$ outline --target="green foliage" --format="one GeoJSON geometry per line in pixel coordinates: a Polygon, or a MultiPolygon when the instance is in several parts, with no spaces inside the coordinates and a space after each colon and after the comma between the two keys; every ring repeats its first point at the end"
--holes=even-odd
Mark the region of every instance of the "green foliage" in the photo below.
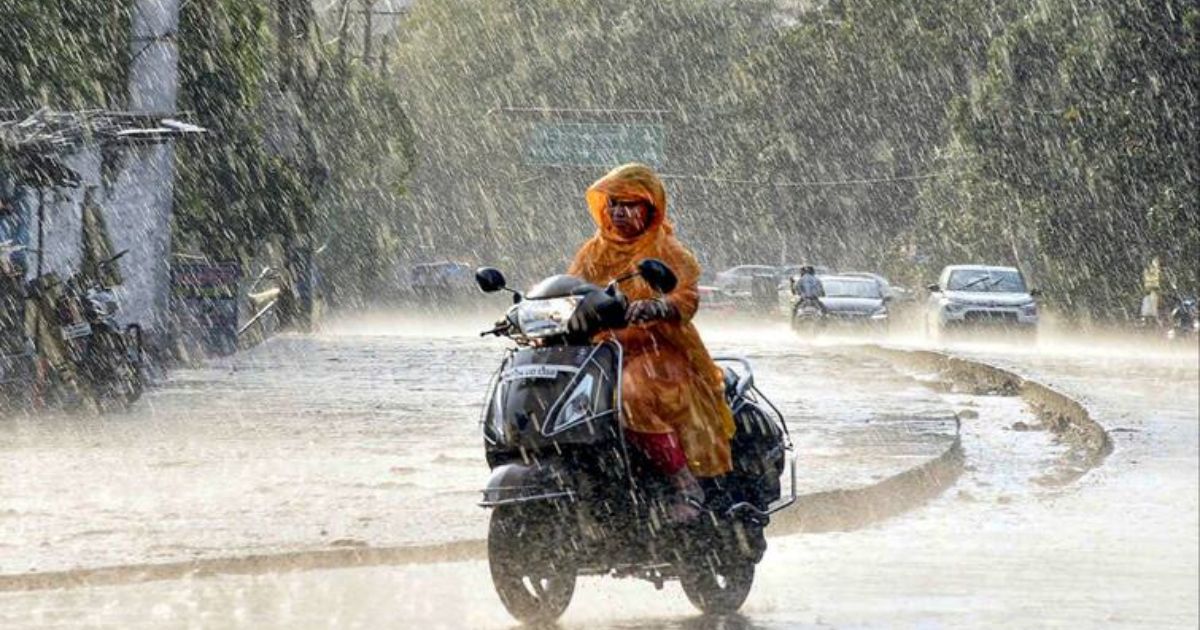
{"type": "Polygon", "coordinates": [[[881,0],[848,4],[838,12],[810,12],[766,48],[738,64],[735,86],[736,117],[744,131],[730,137],[734,150],[724,164],[725,172],[780,182],[818,182],[814,185],[779,187],[774,203],[787,211],[764,214],[807,257],[842,265],[887,266],[896,253],[886,246],[895,235],[913,227],[911,205],[921,178],[944,167],[934,161],[946,137],[945,108],[947,101],[966,90],[973,72],[982,67],[986,36],[1028,2],[963,0],[903,3],[881,0]],[[823,185],[819,182],[856,182],[864,179],[875,180],[868,184],[823,185]],[[847,246],[850,235],[859,249],[847,246]]]}
{"type": "MultiPolygon", "coordinates": [[[[522,143],[536,122],[576,120],[577,113],[535,113],[540,108],[665,111],[661,118],[653,114],[598,114],[605,122],[668,123],[668,171],[684,173],[707,169],[724,151],[723,136],[717,134],[731,64],[757,46],[768,29],[769,2],[716,3],[692,0],[592,2],[565,0],[532,3],[519,0],[454,0],[417,3],[403,30],[396,55],[397,76],[423,143],[430,147],[414,183],[423,193],[411,199],[409,225],[418,232],[409,242],[413,258],[455,256],[541,270],[561,266],[572,250],[592,229],[583,205],[582,191],[604,168],[535,169],[521,164],[522,143]]],[[[678,197],[676,220],[684,230],[701,228],[701,215],[689,211],[689,200],[678,197]]]]}
{"type": "Polygon", "coordinates": [[[176,226],[178,247],[187,250],[196,249],[219,260],[251,255],[261,239],[279,232],[286,217],[282,202],[293,201],[300,193],[286,165],[270,154],[262,140],[265,131],[261,110],[271,40],[266,26],[267,12],[259,3],[221,0],[189,3],[183,8],[180,18],[180,108],[194,113],[196,123],[208,128],[208,135],[177,147],[176,226]]]}
{"type": "Polygon", "coordinates": [[[961,99],[949,113],[963,175],[928,186],[923,203],[925,249],[943,254],[942,259],[971,254],[999,254],[1005,248],[1064,305],[1104,315],[1136,308],[1142,268],[1153,256],[1160,256],[1179,289],[1195,291],[1200,250],[1200,212],[1196,193],[1200,166],[1195,148],[1200,142],[1194,113],[1200,110],[1200,97],[1195,90],[1200,64],[1197,47],[1197,9],[1182,2],[1134,4],[1107,2],[1083,17],[1076,14],[1070,1],[1046,2],[1040,11],[1015,22],[993,42],[987,70],[969,98],[961,99]]]}
{"type": "Polygon", "coordinates": [[[398,245],[395,207],[414,157],[412,131],[392,84],[381,80],[357,63],[341,64],[334,51],[311,43],[302,32],[297,46],[289,48],[288,63],[304,57],[303,70],[287,73],[276,51],[277,37],[268,27],[280,7],[266,0],[218,0],[185,4],[181,19],[181,108],[191,110],[210,135],[180,148],[178,158],[176,236],[181,248],[223,259],[251,257],[267,241],[279,241],[288,246],[330,246],[322,261],[330,286],[348,298],[374,292],[390,274],[398,245]]]}
{"type": "MultiPolygon", "coordinates": [[[[1153,2],[1046,0],[936,0],[805,3],[805,10],[785,15],[772,1],[662,0],[451,0],[417,3],[411,15],[398,20],[390,74],[343,56],[345,38],[317,37],[309,5],[266,0],[210,0],[182,4],[180,106],[212,133],[178,148],[177,231],[180,249],[244,258],[269,239],[327,245],[326,276],[348,294],[372,294],[388,284],[398,259],[459,257],[539,269],[560,266],[590,230],[581,192],[604,168],[540,168],[522,164],[521,148],[534,124],[577,120],[666,124],[672,215],[684,236],[710,265],[788,257],[845,266],[873,265],[913,283],[949,261],[1018,263],[1059,304],[1108,316],[1135,307],[1142,266],[1154,255],[1163,259],[1169,282],[1195,292],[1200,254],[1198,96],[1200,9],[1187,0],[1153,2]],[[538,107],[607,110],[608,114],[529,113],[538,107]],[[296,38],[276,40],[280,23],[301,24],[296,38]],[[285,6],[300,10],[289,21],[277,19],[285,6]]],[[[25,107],[121,107],[128,57],[128,0],[0,0],[0,103],[25,107]]]]}
{"type": "Polygon", "coordinates": [[[407,190],[407,179],[416,162],[414,131],[394,83],[355,63],[343,69],[339,80],[320,83],[309,106],[315,146],[319,148],[324,170],[321,174],[327,186],[314,210],[313,228],[320,245],[326,246],[324,272],[332,289],[349,300],[381,295],[394,287],[397,263],[406,235],[413,233],[399,209],[407,190]]]}
{"type": "Polygon", "coordinates": [[[811,3],[788,22],[773,4],[666,0],[573,1],[456,0],[418,4],[401,41],[399,72],[421,140],[433,154],[414,182],[411,247],[419,256],[448,251],[464,257],[550,268],[560,264],[590,230],[580,193],[603,169],[545,169],[522,164],[520,152],[531,122],[559,117],[503,114],[498,106],[667,109],[669,184],[676,224],[709,265],[788,258],[883,269],[908,282],[924,284],[937,266],[952,262],[1018,263],[1053,300],[1072,308],[1111,316],[1136,305],[1141,267],[1154,255],[1161,255],[1182,289],[1195,291],[1200,223],[1197,216],[1197,8],[1182,0],[1154,3],[1095,0],[1085,6],[1071,0],[938,0],[811,3]],[[467,240],[482,232],[494,236],[486,242],[467,240]]]}
{"type": "Polygon", "coordinates": [[[57,109],[73,109],[120,106],[125,92],[125,70],[129,56],[128,28],[130,2],[126,0],[0,0],[0,106],[28,109],[46,106],[57,109]]]}

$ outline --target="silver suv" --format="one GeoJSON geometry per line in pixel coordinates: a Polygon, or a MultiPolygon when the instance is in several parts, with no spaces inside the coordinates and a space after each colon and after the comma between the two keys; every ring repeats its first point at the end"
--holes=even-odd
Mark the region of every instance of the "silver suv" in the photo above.
{"type": "Polygon", "coordinates": [[[937,284],[928,286],[930,293],[926,322],[926,332],[941,332],[951,327],[972,325],[997,326],[1026,331],[1036,331],[1038,319],[1037,291],[1028,289],[1022,273],[1017,268],[979,265],[952,265],[944,268],[937,284]]]}

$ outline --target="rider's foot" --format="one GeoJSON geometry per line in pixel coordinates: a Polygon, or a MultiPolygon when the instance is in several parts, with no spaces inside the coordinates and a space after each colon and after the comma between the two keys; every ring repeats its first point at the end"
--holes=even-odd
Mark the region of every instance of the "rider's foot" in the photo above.
{"type": "Polygon", "coordinates": [[[701,515],[703,502],[705,497],[704,492],[695,476],[685,467],[670,477],[671,486],[677,491],[665,507],[668,521],[674,524],[685,524],[694,521],[701,515]]]}

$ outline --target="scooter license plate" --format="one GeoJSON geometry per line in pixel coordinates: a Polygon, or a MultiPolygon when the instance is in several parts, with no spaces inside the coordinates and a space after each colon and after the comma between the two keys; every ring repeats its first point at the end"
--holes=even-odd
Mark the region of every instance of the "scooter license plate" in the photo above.
{"type": "Polygon", "coordinates": [[[79,338],[91,335],[92,331],[90,324],[86,322],[61,327],[61,330],[63,339],[68,341],[79,338]]]}

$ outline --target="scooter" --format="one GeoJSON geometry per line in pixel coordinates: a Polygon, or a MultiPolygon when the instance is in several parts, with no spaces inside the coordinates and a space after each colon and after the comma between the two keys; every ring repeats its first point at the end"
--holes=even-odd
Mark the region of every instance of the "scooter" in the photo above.
{"type": "MultiPolygon", "coordinates": [[[[111,401],[123,406],[129,406],[140,397],[144,389],[144,352],[141,326],[134,324],[122,327],[118,321],[119,303],[112,288],[78,273],[63,281],[52,273],[46,273],[30,283],[29,297],[40,303],[39,312],[50,314],[47,325],[52,334],[40,341],[59,345],[72,373],[66,380],[72,380],[78,395],[88,397],[98,408],[111,401]]],[[[126,254],[126,250],[98,264],[98,269],[102,270],[114,264],[126,254]]]]}
{"type": "Polygon", "coordinates": [[[1200,332],[1200,317],[1198,317],[1197,300],[1193,297],[1180,298],[1178,305],[1171,311],[1169,319],[1169,326],[1166,334],[1168,340],[1187,339],[1195,340],[1200,332]]]}
{"type": "Polygon", "coordinates": [[[624,350],[613,332],[626,326],[626,300],[619,286],[638,277],[661,295],[672,292],[677,281],[672,271],[660,261],[649,259],[603,288],[566,274],[546,278],[524,294],[508,289],[503,274],[494,268],[478,269],[475,281],[484,292],[509,291],[515,302],[495,327],[480,334],[506,337],[514,342],[492,380],[481,420],[486,459],[492,472],[480,505],[491,509],[487,554],[493,585],[503,605],[517,620],[546,622],[561,616],[571,601],[578,575],[643,578],[661,589],[665,581],[678,579],[691,603],[706,613],[730,613],[740,608],[751,590],[756,566],[766,550],[764,531],[772,514],[794,502],[796,494],[793,449],[782,414],[757,390],[749,361],[737,358],[716,358],[724,368],[726,397],[735,417],[736,433],[732,440],[733,471],[721,477],[701,480],[706,495],[700,518],[680,525],[664,517],[674,491],[640,452],[625,441],[621,383],[624,350]],[[790,461],[791,494],[782,498],[781,476],[790,461]]]}
{"type": "Polygon", "coordinates": [[[816,298],[809,299],[797,297],[792,308],[791,321],[792,329],[799,333],[814,337],[824,328],[826,313],[816,298]]]}

